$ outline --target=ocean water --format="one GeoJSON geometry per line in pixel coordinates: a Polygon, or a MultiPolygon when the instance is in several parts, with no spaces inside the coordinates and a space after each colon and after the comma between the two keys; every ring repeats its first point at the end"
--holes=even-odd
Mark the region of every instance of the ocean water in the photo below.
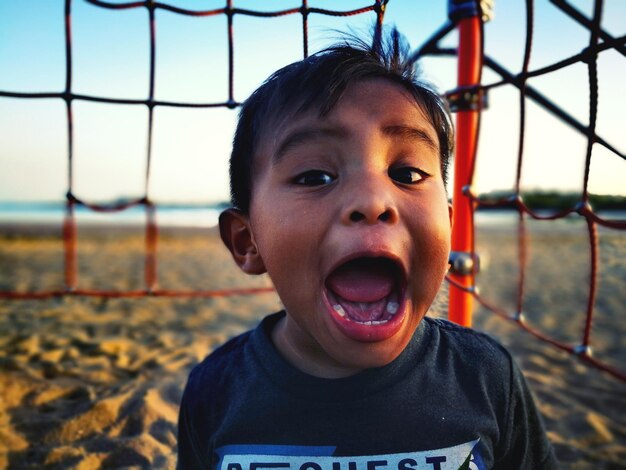
{"type": "MultiPolygon", "coordinates": [[[[62,223],[66,211],[62,204],[46,203],[6,203],[0,202],[0,223],[13,225],[26,224],[58,225],[62,223]]],[[[169,206],[157,207],[156,212],[157,223],[162,226],[179,227],[212,227],[217,225],[219,215],[224,206],[221,205],[206,206],[169,206]]],[[[113,213],[106,213],[96,212],[82,206],[75,206],[75,215],[78,222],[91,225],[144,225],[146,221],[146,209],[142,206],[137,206],[113,213]]]]}
{"type": "MultiPolygon", "coordinates": [[[[47,224],[58,225],[62,223],[65,212],[64,204],[58,203],[26,203],[0,202],[0,224],[18,225],[23,224],[47,224]]],[[[157,222],[160,226],[179,227],[212,227],[217,225],[219,215],[224,207],[223,203],[205,206],[189,205],[169,205],[157,206],[156,211],[157,222]]],[[[144,206],[137,206],[115,213],[102,213],[93,211],[81,206],[76,206],[75,211],[77,221],[82,224],[93,225],[103,224],[139,226],[144,225],[146,221],[146,212],[144,206]]],[[[514,226],[517,222],[518,216],[517,212],[510,210],[490,210],[486,211],[478,211],[475,216],[476,226],[483,227],[514,226]]],[[[599,212],[602,218],[616,220],[626,220],[626,211],[599,212]]],[[[583,218],[573,213],[568,217],[557,222],[561,224],[575,224],[584,222],[583,218]]]]}

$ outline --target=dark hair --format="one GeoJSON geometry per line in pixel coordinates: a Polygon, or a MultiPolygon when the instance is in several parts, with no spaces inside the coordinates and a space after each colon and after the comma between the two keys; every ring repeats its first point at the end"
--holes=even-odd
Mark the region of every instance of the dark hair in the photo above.
{"type": "Polygon", "coordinates": [[[262,136],[269,126],[276,125],[281,117],[296,115],[316,107],[321,117],[330,112],[350,84],[369,78],[384,78],[405,88],[413,97],[433,125],[439,141],[441,173],[446,184],[448,164],[453,150],[453,130],[447,105],[431,86],[418,79],[418,70],[415,62],[409,59],[411,49],[395,28],[372,45],[352,36],[338,44],[278,70],[267,79],[242,105],[234,138],[230,162],[231,204],[245,213],[249,212],[251,194],[253,158],[262,136]]]}

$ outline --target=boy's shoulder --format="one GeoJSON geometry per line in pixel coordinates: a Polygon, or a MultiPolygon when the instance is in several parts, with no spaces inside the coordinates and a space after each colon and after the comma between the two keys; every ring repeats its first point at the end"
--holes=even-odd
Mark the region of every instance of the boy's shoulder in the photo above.
{"type": "Polygon", "coordinates": [[[210,353],[199,363],[193,368],[189,375],[189,381],[200,380],[206,379],[208,376],[216,374],[222,375],[232,369],[240,369],[241,363],[246,361],[246,349],[249,345],[254,330],[249,330],[230,339],[210,353]]]}
{"type": "Polygon", "coordinates": [[[425,317],[424,321],[427,326],[429,335],[437,335],[437,340],[441,343],[437,346],[447,346],[452,348],[456,352],[465,352],[470,350],[481,355],[491,356],[495,359],[510,358],[509,352],[493,337],[485,333],[472,328],[462,326],[442,318],[425,317]]]}
{"type": "Polygon", "coordinates": [[[439,318],[425,317],[423,321],[432,353],[431,357],[437,357],[436,363],[430,363],[435,367],[440,367],[444,360],[451,366],[461,370],[468,374],[498,380],[511,380],[515,367],[514,360],[509,352],[499,341],[487,334],[471,328],[461,326],[444,319],[439,318]]]}
{"type": "Polygon", "coordinates": [[[187,388],[190,394],[197,392],[206,397],[210,390],[227,390],[231,388],[236,388],[241,385],[242,380],[250,382],[250,378],[256,379],[262,373],[265,349],[269,346],[263,344],[270,341],[266,338],[276,322],[280,319],[283,312],[267,315],[255,328],[244,332],[230,339],[206,356],[201,362],[194,366],[188,377],[187,388]]]}

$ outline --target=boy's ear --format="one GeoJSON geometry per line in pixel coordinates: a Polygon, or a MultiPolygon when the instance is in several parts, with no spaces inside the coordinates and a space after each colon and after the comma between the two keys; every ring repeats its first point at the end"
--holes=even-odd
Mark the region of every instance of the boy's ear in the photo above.
{"type": "Polygon", "coordinates": [[[237,265],[247,274],[261,274],[266,272],[266,268],[260,255],[250,227],[249,219],[247,215],[236,209],[227,209],[220,214],[219,221],[219,226],[221,239],[232,255],[237,265]]]}
{"type": "Polygon", "coordinates": [[[448,206],[449,218],[450,226],[452,229],[454,224],[453,221],[453,216],[454,212],[453,208],[452,203],[448,202],[448,206]]]}

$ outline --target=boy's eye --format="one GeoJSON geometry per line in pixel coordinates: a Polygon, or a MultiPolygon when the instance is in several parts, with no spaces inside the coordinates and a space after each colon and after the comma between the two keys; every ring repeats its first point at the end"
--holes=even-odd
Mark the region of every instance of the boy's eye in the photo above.
{"type": "Polygon", "coordinates": [[[412,167],[402,167],[389,170],[388,175],[395,181],[404,184],[415,184],[422,180],[427,176],[425,172],[412,167]]]}
{"type": "Polygon", "coordinates": [[[321,170],[311,170],[303,173],[297,176],[293,181],[296,184],[308,186],[317,186],[330,184],[334,181],[334,177],[325,172],[321,170]]]}

